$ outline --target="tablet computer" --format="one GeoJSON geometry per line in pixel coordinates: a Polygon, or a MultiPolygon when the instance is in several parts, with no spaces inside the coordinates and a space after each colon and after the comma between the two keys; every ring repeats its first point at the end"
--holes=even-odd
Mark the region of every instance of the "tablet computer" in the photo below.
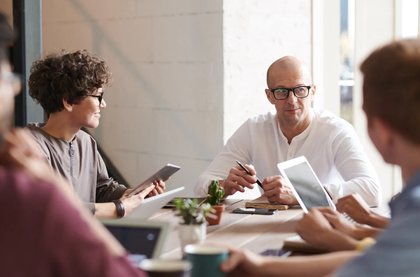
{"type": "Polygon", "coordinates": [[[281,174],[290,187],[304,212],[307,213],[310,208],[315,207],[330,207],[336,210],[336,208],[334,204],[321,183],[307,160],[304,156],[303,156],[277,164],[281,174]]]}
{"type": "Polygon", "coordinates": [[[167,191],[161,194],[155,196],[149,197],[144,199],[142,203],[131,211],[125,218],[148,219],[156,212],[172,199],[180,195],[185,187],[180,187],[175,189],[167,191]]]}
{"type": "Polygon", "coordinates": [[[154,174],[148,178],[148,179],[141,183],[126,196],[131,196],[137,194],[143,190],[151,184],[156,181],[162,180],[164,181],[166,180],[172,175],[180,169],[180,167],[172,164],[167,163],[169,164],[166,165],[154,174]]]}

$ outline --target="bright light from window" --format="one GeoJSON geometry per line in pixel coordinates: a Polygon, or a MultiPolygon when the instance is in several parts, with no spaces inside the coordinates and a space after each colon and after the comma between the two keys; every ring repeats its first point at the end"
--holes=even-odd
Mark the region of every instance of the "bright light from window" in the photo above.
{"type": "Polygon", "coordinates": [[[402,37],[405,38],[414,38],[418,37],[418,0],[403,0],[402,3],[402,37]]]}

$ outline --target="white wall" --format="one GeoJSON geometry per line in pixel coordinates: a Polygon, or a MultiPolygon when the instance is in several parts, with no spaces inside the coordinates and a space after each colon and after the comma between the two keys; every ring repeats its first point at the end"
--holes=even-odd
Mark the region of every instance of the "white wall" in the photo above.
{"type": "MultiPolygon", "coordinates": [[[[223,97],[222,1],[204,1],[186,0],[182,1],[162,0],[156,1],[112,0],[68,1],[43,0],[43,35],[44,53],[61,49],[72,50],[85,48],[100,56],[108,62],[115,79],[113,86],[106,91],[105,96],[107,107],[102,114],[100,127],[92,131],[95,137],[130,184],[137,184],[168,162],[179,165],[183,168],[167,182],[168,188],[184,185],[190,188],[198,176],[222,146],[223,105],[221,105],[223,97]]],[[[193,195],[189,188],[185,195],[193,195]]]]}
{"type": "Polygon", "coordinates": [[[248,117],[264,113],[274,108],[267,100],[264,89],[267,88],[266,81],[266,72],[271,63],[285,55],[293,55],[306,62],[311,66],[311,3],[307,0],[266,0],[262,1],[252,0],[228,0],[223,3],[224,12],[223,19],[224,67],[224,143],[231,135],[248,117]]]}

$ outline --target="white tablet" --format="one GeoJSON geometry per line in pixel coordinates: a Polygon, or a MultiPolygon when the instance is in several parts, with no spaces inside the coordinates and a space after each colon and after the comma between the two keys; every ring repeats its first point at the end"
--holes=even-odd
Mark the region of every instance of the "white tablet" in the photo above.
{"type": "Polygon", "coordinates": [[[164,206],[174,198],[180,195],[180,194],[185,188],[184,186],[179,188],[164,192],[164,193],[144,199],[142,203],[138,206],[124,218],[147,219],[164,206]]]}
{"type": "Polygon", "coordinates": [[[303,210],[306,214],[311,207],[330,207],[334,209],[337,209],[321,183],[307,160],[304,156],[302,156],[297,158],[283,162],[278,164],[278,168],[284,178],[291,188],[296,198],[303,210]]]}

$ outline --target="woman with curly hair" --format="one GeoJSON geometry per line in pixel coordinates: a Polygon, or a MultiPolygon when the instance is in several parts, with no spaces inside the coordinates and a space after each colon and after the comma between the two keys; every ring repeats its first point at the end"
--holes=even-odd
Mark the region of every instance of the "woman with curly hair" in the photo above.
{"type": "Polygon", "coordinates": [[[152,196],[162,193],[165,188],[165,183],[161,181],[155,183],[142,192],[131,197],[125,196],[129,192],[127,188],[110,178],[103,160],[98,151],[96,142],[93,137],[81,130],[82,127],[95,128],[99,125],[100,111],[107,106],[103,97],[105,88],[111,86],[112,76],[105,61],[98,59],[85,50],[81,50],[74,52],[53,54],[33,63],[29,80],[29,95],[40,104],[48,115],[48,121],[44,123],[34,123],[27,126],[43,150],[50,165],[72,184],[75,191],[97,217],[123,217],[141,203],[146,196],[152,196]]]}

